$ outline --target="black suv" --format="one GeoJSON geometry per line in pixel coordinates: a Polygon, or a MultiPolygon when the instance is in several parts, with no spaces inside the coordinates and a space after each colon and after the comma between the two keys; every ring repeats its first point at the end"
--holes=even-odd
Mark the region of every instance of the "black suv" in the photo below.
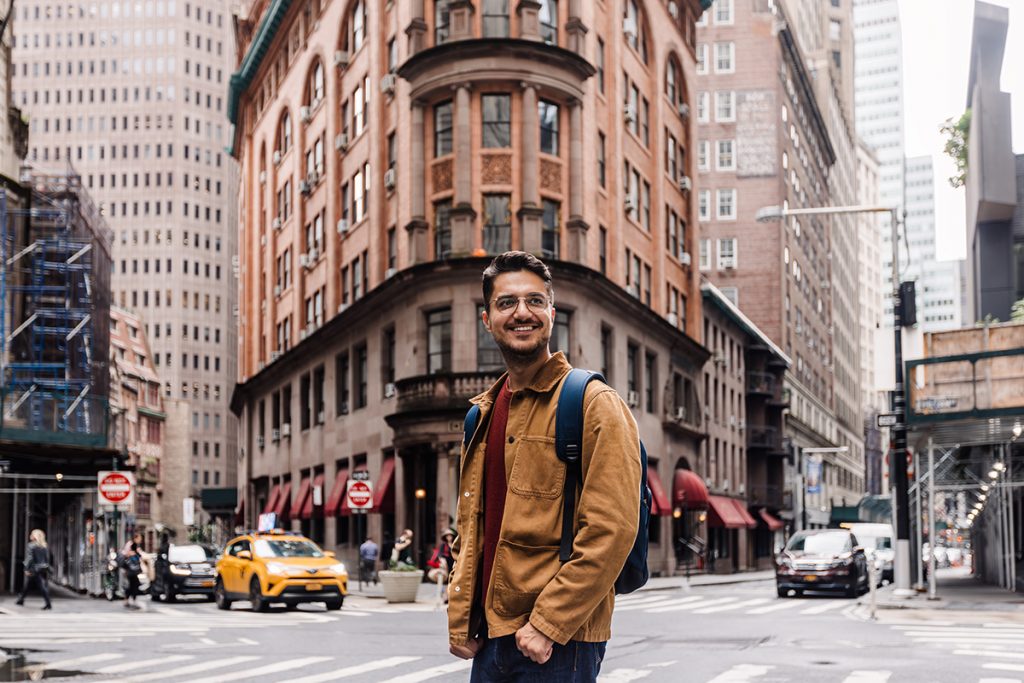
{"type": "Polygon", "coordinates": [[[212,600],[215,576],[215,566],[217,559],[217,552],[209,547],[197,544],[170,545],[166,552],[158,553],[154,568],[154,579],[149,590],[153,600],[172,602],[180,595],[191,594],[202,595],[212,600]]]}

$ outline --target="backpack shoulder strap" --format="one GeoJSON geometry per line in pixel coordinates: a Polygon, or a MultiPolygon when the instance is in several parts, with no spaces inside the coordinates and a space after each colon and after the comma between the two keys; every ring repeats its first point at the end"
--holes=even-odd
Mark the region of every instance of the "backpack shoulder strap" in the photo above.
{"type": "Polygon", "coordinates": [[[556,410],[556,454],[566,465],[566,473],[563,494],[563,511],[562,530],[559,556],[562,563],[567,562],[571,556],[574,534],[576,491],[582,478],[581,458],[582,454],[582,438],[584,426],[584,403],[586,387],[593,380],[605,381],[601,374],[577,368],[573,368],[563,382],[556,410]]]}
{"type": "Polygon", "coordinates": [[[480,415],[480,408],[476,405],[472,405],[467,414],[464,421],[464,447],[468,446],[471,439],[476,429],[480,415]]]}

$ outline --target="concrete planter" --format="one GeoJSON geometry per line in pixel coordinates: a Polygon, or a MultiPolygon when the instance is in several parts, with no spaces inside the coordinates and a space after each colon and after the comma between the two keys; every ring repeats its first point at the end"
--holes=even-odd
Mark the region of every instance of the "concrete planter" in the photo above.
{"type": "Polygon", "coordinates": [[[422,571],[396,571],[386,570],[379,572],[379,579],[388,603],[402,603],[415,602],[419,586],[422,581],[422,571]]]}

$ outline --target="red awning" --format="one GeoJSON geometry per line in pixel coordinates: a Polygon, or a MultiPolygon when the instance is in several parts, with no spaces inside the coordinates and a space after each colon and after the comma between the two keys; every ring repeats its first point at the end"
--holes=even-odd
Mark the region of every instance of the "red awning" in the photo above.
{"type": "Polygon", "coordinates": [[[395,466],[395,457],[389,457],[384,460],[374,493],[373,512],[390,513],[394,511],[394,495],[389,495],[391,491],[395,466]]]}
{"type": "Polygon", "coordinates": [[[271,490],[262,514],[266,514],[274,511],[276,507],[277,502],[280,492],[280,484],[275,484],[271,490]]]}
{"type": "Polygon", "coordinates": [[[290,502],[291,481],[286,481],[281,484],[280,496],[277,500],[273,513],[275,512],[278,520],[284,519],[285,515],[290,512],[289,504],[290,502]]]}
{"type": "Polygon", "coordinates": [[[772,532],[780,530],[784,527],[784,523],[773,515],[765,508],[760,508],[759,513],[760,517],[772,532]]]}
{"type": "Polygon", "coordinates": [[[308,476],[302,477],[298,493],[290,509],[290,518],[295,519],[303,518],[302,513],[306,505],[307,499],[311,499],[311,483],[308,476]]]}
{"type": "MultiPolygon", "coordinates": [[[[347,487],[346,483],[346,490],[342,495],[341,502],[338,514],[340,516],[348,516],[352,514],[352,509],[348,506],[347,487]]],[[[367,472],[368,470],[365,465],[359,465],[353,472],[367,472]]]]}
{"type": "Polygon", "coordinates": [[[652,503],[651,514],[656,515],[670,515],[672,511],[671,505],[658,476],[656,469],[652,466],[648,466],[648,484],[652,494],[652,503]]]}
{"type": "Polygon", "coordinates": [[[747,528],[747,523],[733,499],[721,496],[711,495],[709,498],[710,509],[708,519],[709,526],[716,527],[722,527],[730,529],[747,528]]]}
{"type": "Polygon", "coordinates": [[[744,502],[737,499],[731,499],[736,508],[737,512],[744,521],[746,527],[752,529],[757,526],[757,522],[750,514],[744,502]]]}
{"type": "Polygon", "coordinates": [[[324,475],[322,472],[315,475],[310,490],[310,494],[301,512],[301,519],[312,519],[314,510],[314,497],[313,493],[315,489],[319,487],[321,491],[321,505],[320,510],[322,514],[323,489],[324,475]]]}
{"type": "Polygon", "coordinates": [[[709,505],[709,494],[706,486],[699,476],[693,471],[684,469],[677,469],[674,476],[673,495],[673,501],[674,505],[684,510],[698,510],[707,509],[709,505]]]}
{"type": "Polygon", "coordinates": [[[334,516],[340,514],[339,508],[345,496],[347,479],[349,473],[348,469],[342,469],[337,471],[336,478],[326,504],[323,511],[325,516],[334,516]]]}

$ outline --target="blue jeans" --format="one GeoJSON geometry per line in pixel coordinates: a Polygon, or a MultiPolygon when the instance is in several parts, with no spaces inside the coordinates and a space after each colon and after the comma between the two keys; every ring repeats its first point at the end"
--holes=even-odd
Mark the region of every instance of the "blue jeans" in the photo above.
{"type": "Polygon", "coordinates": [[[537,664],[521,653],[516,646],[514,634],[494,639],[487,639],[473,661],[470,683],[592,683],[596,681],[605,652],[606,642],[585,642],[571,641],[565,645],[554,644],[552,656],[545,664],[537,664]]]}

